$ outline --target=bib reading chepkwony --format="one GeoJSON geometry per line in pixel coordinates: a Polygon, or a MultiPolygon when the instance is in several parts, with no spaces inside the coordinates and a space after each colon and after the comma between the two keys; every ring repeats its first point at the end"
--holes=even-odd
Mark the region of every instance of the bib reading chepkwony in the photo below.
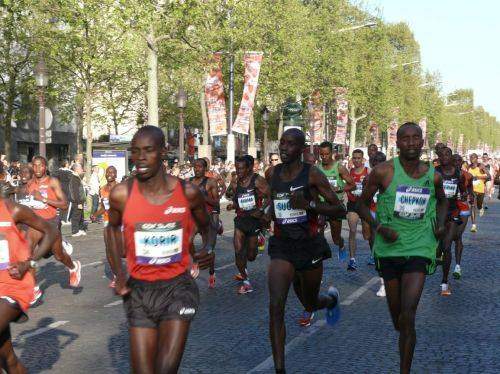
{"type": "Polygon", "coordinates": [[[396,190],[396,194],[394,210],[394,216],[404,219],[413,220],[423,219],[430,199],[430,189],[426,187],[420,187],[399,185],[396,190]]]}

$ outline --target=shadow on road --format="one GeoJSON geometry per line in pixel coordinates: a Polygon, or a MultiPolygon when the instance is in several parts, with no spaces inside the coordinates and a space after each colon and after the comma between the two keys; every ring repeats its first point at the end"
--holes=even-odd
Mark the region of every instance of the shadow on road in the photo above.
{"type": "Polygon", "coordinates": [[[18,336],[14,345],[17,349],[23,349],[20,359],[27,367],[29,373],[38,373],[47,370],[51,370],[56,362],[58,362],[61,356],[61,352],[69,345],[79,337],[79,335],[59,328],[50,328],[50,325],[55,322],[53,318],[49,317],[45,317],[40,320],[36,328],[24,331],[18,336]],[[36,331],[45,328],[51,329],[36,335],[31,335],[36,331]]]}
{"type": "Polygon", "coordinates": [[[111,336],[108,341],[108,349],[111,359],[111,365],[115,373],[125,373],[130,372],[129,361],[129,343],[128,326],[126,322],[122,322],[119,327],[119,330],[116,334],[111,336]]]}

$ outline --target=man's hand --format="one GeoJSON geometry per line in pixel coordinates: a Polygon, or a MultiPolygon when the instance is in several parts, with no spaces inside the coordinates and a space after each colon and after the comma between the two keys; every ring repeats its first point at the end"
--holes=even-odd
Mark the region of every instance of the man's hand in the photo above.
{"type": "Polygon", "coordinates": [[[297,191],[299,192],[294,192],[291,194],[290,203],[292,208],[295,209],[301,209],[305,210],[309,208],[309,200],[305,199],[304,195],[302,191],[297,191]]]}
{"type": "Polygon", "coordinates": [[[394,230],[388,227],[382,226],[381,225],[377,231],[382,237],[386,242],[390,243],[395,242],[398,238],[399,237],[398,233],[394,230]]]}
{"type": "Polygon", "coordinates": [[[44,198],[39,191],[33,191],[32,195],[35,200],[39,201],[43,201],[44,198]]]}
{"type": "Polygon", "coordinates": [[[198,252],[197,252],[192,256],[194,261],[199,265],[200,270],[209,268],[214,262],[215,256],[216,255],[212,252],[209,253],[206,249],[204,249],[198,252]]]}
{"type": "Polygon", "coordinates": [[[11,263],[8,269],[10,276],[14,279],[20,280],[24,277],[25,273],[29,270],[30,266],[30,265],[29,261],[21,261],[19,262],[11,263]]]}
{"type": "Polygon", "coordinates": [[[126,280],[124,276],[123,275],[121,276],[117,276],[115,282],[115,293],[120,296],[125,296],[131,292],[131,290],[126,284],[126,280]]]}
{"type": "Polygon", "coordinates": [[[432,222],[433,230],[435,237],[439,240],[443,238],[446,230],[444,226],[440,227],[439,228],[438,223],[436,219],[435,218],[432,222]]]}

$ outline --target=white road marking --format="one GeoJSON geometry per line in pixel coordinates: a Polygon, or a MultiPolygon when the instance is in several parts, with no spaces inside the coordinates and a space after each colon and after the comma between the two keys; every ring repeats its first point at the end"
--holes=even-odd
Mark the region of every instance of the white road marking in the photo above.
{"type": "Polygon", "coordinates": [[[123,303],[123,300],[120,299],[120,300],[115,301],[108,304],[104,305],[105,308],[111,307],[119,305],[123,303]]]}
{"type": "Polygon", "coordinates": [[[56,328],[60,326],[64,325],[70,321],[56,321],[44,327],[35,330],[35,331],[21,335],[16,339],[16,341],[21,340],[21,341],[31,337],[39,335],[56,328]]]}
{"type": "MultiPolygon", "coordinates": [[[[291,350],[300,345],[326,325],[326,320],[323,319],[318,321],[299,334],[299,335],[291,340],[285,347],[285,355],[289,354],[291,350]]],[[[341,305],[350,305],[356,300],[374,284],[378,282],[379,278],[377,277],[373,277],[366,283],[351,294],[345,300],[341,302],[341,305]]],[[[273,368],[274,364],[272,355],[265,360],[257,366],[247,372],[247,374],[259,372],[267,371],[273,368]]]]}
{"type": "Polygon", "coordinates": [[[82,265],[82,268],[92,266],[104,264],[103,263],[102,261],[97,261],[95,262],[94,262],[82,265]]]}

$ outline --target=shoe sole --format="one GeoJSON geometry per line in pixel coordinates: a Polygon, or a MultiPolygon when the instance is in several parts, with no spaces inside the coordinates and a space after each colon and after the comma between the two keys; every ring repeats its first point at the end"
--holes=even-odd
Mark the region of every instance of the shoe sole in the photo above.
{"type": "Polygon", "coordinates": [[[77,277],[77,281],[75,285],[72,285],[70,281],[70,286],[74,288],[75,288],[79,287],[81,280],[81,265],[80,261],[75,261],[77,270],[76,271],[77,277]]]}
{"type": "Polygon", "coordinates": [[[461,274],[457,273],[453,273],[453,275],[454,279],[459,280],[461,278],[461,274]]]}

